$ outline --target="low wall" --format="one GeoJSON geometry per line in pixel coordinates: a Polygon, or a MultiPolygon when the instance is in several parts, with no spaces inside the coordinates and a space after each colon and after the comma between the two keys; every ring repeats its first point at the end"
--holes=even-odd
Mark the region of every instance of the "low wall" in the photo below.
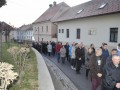
{"type": "Polygon", "coordinates": [[[52,79],[49,72],[44,60],[40,53],[35,49],[33,48],[31,49],[35,52],[37,60],[38,66],[38,81],[39,85],[38,83],[39,87],[38,90],[55,90],[52,79]]]}

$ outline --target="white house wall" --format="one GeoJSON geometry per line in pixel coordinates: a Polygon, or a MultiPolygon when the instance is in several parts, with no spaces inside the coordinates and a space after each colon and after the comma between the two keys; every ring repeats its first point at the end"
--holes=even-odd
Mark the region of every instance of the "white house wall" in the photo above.
{"type": "Polygon", "coordinates": [[[51,40],[51,36],[52,32],[51,33],[52,23],[49,21],[45,22],[39,23],[36,24],[33,24],[33,35],[35,39],[35,41],[42,41],[42,37],[43,39],[43,41],[50,41],[51,40]],[[48,33],[46,27],[48,26],[48,33]],[[43,30],[42,32],[42,28],[43,26],[43,30]],[[39,27],[39,31],[38,29],[39,27]]]}
{"type": "Polygon", "coordinates": [[[104,42],[108,43],[109,46],[117,46],[117,44],[120,43],[120,14],[113,14],[111,15],[107,15],[101,16],[91,17],[80,19],[67,21],[59,22],[58,25],[58,30],[60,29],[64,29],[64,33],[58,33],[58,41],[65,42],[75,42],[79,43],[82,42],[86,45],[90,45],[91,43],[95,44],[96,47],[99,47],[100,46],[102,42],[104,42]],[[110,28],[113,28],[116,27],[118,28],[118,43],[117,43],[109,42],[110,34],[110,28]],[[76,30],[78,27],[81,31],[80,35],[80,39],[76,39],[76,30]],[[88,35],[88,31],[90,30],[92,29],[96,30],[96,35],[88,35]],[[68,38],[66,38],[66,29],[69,29],[70,31],[70,37],[68,38]]]}
{"type": "Polygon", "coordinates": [[[33,30],[27,30],[25,34],[25,40],[32,40],[33,34],[33,30]]]}
{"type": "Polygon", "coordinates": [[[10,32],[10,39],[11,39],[15,38],[13,39],[17,40],[17,32],[18,31],[14,30],[10,32]]]}

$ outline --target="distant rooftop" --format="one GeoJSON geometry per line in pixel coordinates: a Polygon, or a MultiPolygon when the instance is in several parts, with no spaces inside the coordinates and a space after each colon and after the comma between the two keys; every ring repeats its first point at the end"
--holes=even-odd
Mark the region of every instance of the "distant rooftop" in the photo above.
{"type": "Polygon", "coordinates": [[[17,29],[21,30],[33,30],[32,24],[27,24],[29,25],[23,25],[17,29]]]}

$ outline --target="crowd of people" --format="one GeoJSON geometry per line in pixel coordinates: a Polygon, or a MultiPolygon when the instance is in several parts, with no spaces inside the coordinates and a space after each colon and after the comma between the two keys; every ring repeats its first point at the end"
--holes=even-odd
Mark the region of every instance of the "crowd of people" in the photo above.
{"type": "Polygon", "coordinates": [[[87,79],[90,74],[92,86],[91,90],[97,90],[98,86],[102,85],[101,86],[101,90],[120,90],[120,43],[114,48],[109,52],[107,43],[102,43],[102,44],[99,48],[95,48],[94,44],[91,44],[87,49],[83,44],[83,43],[78,44],[78,43],[73,42],[72,44],[66,43],[67,44],[63,44],[59,42],[58,43],[52,42],[46,42],[36,43],[37,42],[33,43],[33,47],[39,51],[39,52],[49,56],[57,56],[57,62],[60,63],[65,64],[66,60],[67,61],[71,64],[71,69],[75,70],[76,72],[76,74],[80,74],[80,73],[82,66],[85,66],[86,70],[86,77],[87,79]]]}

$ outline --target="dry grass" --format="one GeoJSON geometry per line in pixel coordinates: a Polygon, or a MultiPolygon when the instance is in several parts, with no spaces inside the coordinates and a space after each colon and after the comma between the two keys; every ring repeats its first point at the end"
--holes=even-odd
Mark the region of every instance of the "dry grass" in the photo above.
{"type": "MultiPolygon", "coordinates": [[[[20,78],[16,84],[9,88],[11,89],[8,90],[38,90],[38,75],[37,64],[36,57],[35,53],[31,50],[29,54],[29,58],[30,57],[26,62],[25,70],[21,72],[23,73],[20,75],[20,78]]],[[[2,61],[8,62],[14,65],[15,65],[16,70],[14,71],[19,71],[17,69],[17,65],[15,63],[13,59],[10,55],[6,50],[8,49],[8,47],[6,43],[3,43],[3,47],[1,48],[3,48],[2,61]]],[[[14,46],[15,45],[20,46],[16,44],[10,44],[10,46],[14,46]]]]}

